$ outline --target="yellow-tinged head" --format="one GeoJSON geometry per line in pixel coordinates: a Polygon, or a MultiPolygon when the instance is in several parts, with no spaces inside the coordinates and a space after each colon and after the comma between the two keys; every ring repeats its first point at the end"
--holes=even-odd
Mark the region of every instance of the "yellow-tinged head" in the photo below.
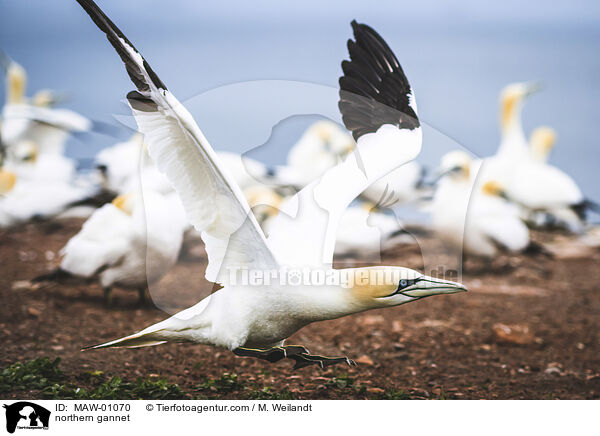
{"type": "Polygon", "coordinates": [[[502,130],[505,131],[518,122],[523,100],[528,96],[533,94],[541,89],[538,83],[513,83],[506,86],[500,93],[500,122],[502,130]]]}
{"type": "Polygon", "coordinates": [[[259,223],[263,222],[267,219],[276,216],[279,212],[281,205],[283,201],[283,197],[273,189],[267,186],[261,185],[255,185],[244,190],[244,195],[259,223]]]}
{"type": "Polygon", "coordinates": [[[456,150],[445,154],[442,158],[440,167],[438,171],[440,177],[447,175],[457,180],[468,181],[471,175],[471,158],[469,154],[461,150],[456,150]]]}
{"type": "Polygon", "coordinates": [[[18,104],[19,103],[24,103],[25,99],[25,93],[27,81],[27,76],[24,68],[12,60],[8,66],[6,73],[7,93],[7,99],[8,103],[18,104]]]}
{"type": "Polygon", "coordinates": [[[36,163],[38,159],[39,153],[39,149],[36,143],[30,140],[26,140],[18,143],[14,148],[12,155],[17,162],[24,163],[36,163]]]}
{"type": "Polygon", "coordinates": [[[135,197],[134,199],[134,194],[130,193],[131,194],[126,194],[117,196],[112,202],[113,205],[123,212],[129,215],[133,214],[134,203],[135,197]]]}
{"type": "Polygon", "coordinates": [[[546,162],[550,154],[554,147],[557,137],[556,131],[550,127],[546,126],[542,126],[537,128],[532,132],[529,143],[532,158],[540,162],[546,162]]]}
{"type": "Polygon", "coordinates": [[[466,291],[466,287],[459,283],[439,278],[429,277],[409,268],[386,266],[378,266],[374,267],[356,268],[346,270],[349,278],[348,286],[354,300],[368,308],[400,305],[418,299],[434,295],[449,294],[466,291]]]}
{"type": "Polygon", "coordinates": [[[16,174],[9,171],[5,171],[0,169],[0,195],[4,195],[10,192],[14,187],[16,183],[16,174]]]}
{"type": "Polygon", "coordinates": [[[338,124],[328,120],[322,120],[313,124],[310,129],[311,133],[318,137],[319,141],[324,144],[325,150],[326,151],[342,158],[346,156],[354,150],[356,144],[351,135],[340,127],[338,124]]]}
{"type": "Polygon", "coordinates": [[[57,95],[51,91],[46,89],[44,89],[37,92],[31,99],[31,104],[38,107],[48,107],[52,106],[56,104],[58,100],[57,95]]]}
{"type": "Polygon", "coordinates": [[[360,203],[360,207],[364,210],[371,212],[374,208],[375,210],[377,206],[375,203],[367,201],[364,201],[360,203]]]}
{"type": "Polygon", "coordinates": [[[493,196],[504,197],[506,196],[504,186],[503,188],[502,184],[497,181],[487,181],[482,187],[482,192],[487,195],[493,196]]]}

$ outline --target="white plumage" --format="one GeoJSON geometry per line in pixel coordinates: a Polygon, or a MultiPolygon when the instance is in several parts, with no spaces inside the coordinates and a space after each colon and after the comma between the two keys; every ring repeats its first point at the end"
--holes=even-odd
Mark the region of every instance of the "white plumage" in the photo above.
{"type": "Polygon", "coordinates": [[[520,207],[522,218],[532,223],[544,224],[549,219],[553,224],[563,226],[574,232],[583,231],[584,223],[578,210],[584,203],[585,198],[573,179],[559,169],[547,163],[549,153],[555,140],[554,134],[545,128],[534,133],[531,144],[527,143],[521,121],[521,112],[524,99],[538,88],[530,84],[517,83],[508,85],[501,94],[501,122],[502,140],[496,155],[473,163],[472,177],[477,179],[477,185],[480,187],[488,181],[497,181],[502,184],[508,198],[520,207]]]}
{"type": "Polygon", "coordinates": [[[31,179],[20,177],[13,171],[6,169],[1,173],[12,183],[6,183],[0,194],[0,227],[8,227],[22,223],[35,218],[48,218],[58,215],[72,204],[92,194],[93,190],[88,184],[77,185],[59,179],[55,180],[42,180],[35,178],[31,179]]]}
{"type": "Polygon", "coordinates": [[[377,204],[384,203],[389,205],[406,203],[420,200],[427,194],[427,190],[422,186],[423,173],[423,169],[419,163],[413,160],[403,165],[389,174],[383,177],[368,187],[361,195],[363,197],[377,204]]]}
{"type": "Polygon", "coordinates": [[[395,215],[382,212],[372,204],[367,203],[348,207],[342,217],[336,234],[335,255],[340,256],[354,256],[360,258],[372,260],[378,260],[382,250],[404,243],[411,243],[415,240],[402,230],[402,224],[395,215]]]}
{"type": "Polygon", "coordinates": [[[97,279],[110,299],[110,288],[117,286],[144,291],[147,286],[157,281],[172,268],[178,257],[186,223],[175,196],[167,197],[149,190],[144,190],[143,195],[139,192],[124,195],[96,210],[83,225],[79,233],[72,237],[61,251],[62,259],[60,268],[70,274],[79,277],[89,279],[97,279]]]}
{"type": "MultiPolygon", "coordinates": [[[[380,283],[356,283],[347,288],[337,284],[294,285],[279,282],[255,286],[238,282],[231,273],[243,270],[262,272],[300,265],[320,265],[322,273],[330,271],[338,222],[348,204],[373,181],[416,156],[420,149],[421,137],[419,125],[413,121],[403,128],[390,124],[381,125],[374,133],[359,134],[357,150],[345,160],[284,204],[281,212],[273,221],[273,228],[267,241],[238,186],[187,111],[175,98],[134,48],[91,0],[78,0],[120,54],[138,90],[130,93],[128,99],[140,130],[148,143],[148,151],[161,172],[165,173],[180,197],[190,220],[202,235],[208,256],[207,279],[225,286],[190,309],[132,335],[97,347],[123,346],[132,347],[154,345],[167,341],[183,341],[210,344],[234,350],[239,354],[258,357],[294,358],[299,366],[315,363],[322,365],[350,361],[346,358],[327,358],[311,355],[302,347],[281,347],[287,337],[308,323],[342,316],[371,308],[398,305],[429,295],[459,292],[463,285],[424,276],[415,271],[397,267],[381,267],[391,275],[380,283]],[[363,165],[358,165],[358,154],[363,165]]],[[[377,74],[405,82],[398,96],[400,102],[412,101],[412,93],[394,56],[376,33],[366,26],[353,23],[358,44],[376,38],[380,47],[371,47],[374,56],[381,56],[389,66],[377,74]]],[[[358,269],[348,271],[354,277],[369,270],[358,269]]]]}
{"type": "Polygon", "coordinates": [[[441,167],[447,173],[440,181],[430,208],[432,215],[432,225],[437,234],[450,245],[469,254],[491,258],[503,250],[517,252],[525,249],[529,243],[529,231],[519,217],[519,208],[500,197],[502,187],[498,182],[488,181],[481,186],[473,180],[470,156],[464,152],[454,151],[444,156],[441,167]]]}
{"type": "Polygon", "coordinates": [[[2,140],[8,148],[14,147],[23,141],[33,141],[42,153],[48,153],[63,154],[66,141],[70,132],[85,132],[92,129],[92,121],[68,109],[59,109],[50,107],[55,101],[50,91],[41,91],[30,100],[25,96],[26,90],[27,76],[24,68],[11,59],[5,58],[4,61],[6,73],[6,93],[7,99],[2,111],[2,140]]]}
{"type": "Polygon", "coordinates": [[[289,151],[287,159],[288,167],[294,172],[299,187],[303,187],[320,177],[328,170],[340,162],[355,149],[355,142],[351,135],[337,124],[328,120],[321,120],[311,125],[289,151]]]}

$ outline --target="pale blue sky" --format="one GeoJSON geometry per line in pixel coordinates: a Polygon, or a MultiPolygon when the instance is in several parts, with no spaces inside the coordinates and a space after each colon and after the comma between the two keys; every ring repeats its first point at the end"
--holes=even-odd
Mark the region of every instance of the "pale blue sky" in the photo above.
{"type": "MultiPolygon", "coordinates": [[[[453,2],[430,1],[420,2],[379,1],[375,3],[306,1],[300,2],[197,2],[178,0],[166,2],[99,0],[99,4],[138,48],[179,100],[193,99],[199,107],[192,112],[216,149],[246,150],[251,144],[243,142],[258,126],[261,115],[259,104],[247,120],[242,114],[225,118],[235,98],[209,99],[210,107],[204,107],[201,94],[219,87],[245,81],[270,79],[308,82],[335,88],[341,71],[339,62],[347,56],[345,44],[351,33],[349,22],[353,19],[367,23],[380,32],[398,56],[417,95],[421,119],[481,156],[493,153],[498,143],[497,96],[502,86],[511,81],[541,80],[545,90],[531,99],[524,112],[524,125],[527,131],[542,123],[555,127],[560,137],[552,161],[573,175],[590,195],[600,200],[600,185],[595,174],[599,161],[597,125],[600,94],[600,1],[523,2],[514,0],[498,2],[465,1],[453,2]]],[[[0,47],[28,69],[31,91],[44,87],[66,91],[72,96],[67,106],[98,120],[116,123],[112,114],[126,113],[120,101],[132,87],[115,52],[74,0],[0,0],[0,47]]],[[[281,162],[287,148],[308,121],[289,124],[278,137],[277,144],[261,157],[281,162]]],[[[83,143],[73,142],[68,151],[76,157],[89,156],[115,140],[94,134],[83,143]]],[[[424,157],[432,163],[439,154],[437,134],[425,134],[424,157]]]]}

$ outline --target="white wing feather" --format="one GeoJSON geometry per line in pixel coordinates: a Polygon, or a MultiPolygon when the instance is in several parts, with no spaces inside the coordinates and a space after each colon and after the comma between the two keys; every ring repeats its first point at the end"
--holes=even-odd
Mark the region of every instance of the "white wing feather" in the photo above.
{"type": "Polygon", "coordinates": [[[279,260],[287,265],[303,266],[328,265],[332,263],[337,229],[342,215],[351,202],[370,185],[396,168],[414,159],[421,150],[421,128],[411,130],[401,129],[392,125],[383,125],[374,133],[365,134],[358,139],[355,151],[347,157],[345,161],[332,168],[319,179],[307,186],[283,205],[279,214],[270,225],[269,244],[278,255],[279,260]]]}
{"type": "Polygon", "coordinates": [[[69,240],[61,252],[64,256],[61,264],[61,268],[75,275],[83,277],[92,277],[100,268],[112,265],[116,263],[131,250],[130,242],[134,233],[131,217],[127,215],[112,204],[106,204],[99,209],[95,211],[83,225],[79,233],[69,240]]]}

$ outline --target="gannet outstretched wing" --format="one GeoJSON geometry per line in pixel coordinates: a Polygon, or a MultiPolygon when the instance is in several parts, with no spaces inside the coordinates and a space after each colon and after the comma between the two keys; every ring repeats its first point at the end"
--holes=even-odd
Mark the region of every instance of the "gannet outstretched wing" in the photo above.
{"type": "Polygon", "coordinates": [[[272,269],[278,265],[266,243],[265,238],[240,189],[222,167],[216,154],[185,107],[169,92],[164,84],[141,55],[110,19],[109,19],[92,0],[77,0],[96,24],[105,34],[125,64],[127,71],[137,90],[129,93],[127,97],[140,131],[145,137],[149,153],[161,172],[165,173],[180,197],[189,220],[202,234],[209,260],[206,277],[209,281],[226,284],[229,276],[228,268],[272,269]]]}
{"type": "Polygon", "coordinates": [[[344,75],[340,78],[340,96],[339,107],[345,124],[357,141],[356,149],[341,163],[327,171],[321,178],[311,183],[283,205],[280,214],[274,218],[270,228],[269,243],[281,262],[290,265],[305,266],[326,265],[332,262],[338,225],[347,206],[370,185],[396,168],[414,159],[420,151],[422,135],[413,92],[396,57],[383,39],[371,27],[352,21],[355,41],[349,40],[348,45],[351,60],[342,62],[344,75]]]}

